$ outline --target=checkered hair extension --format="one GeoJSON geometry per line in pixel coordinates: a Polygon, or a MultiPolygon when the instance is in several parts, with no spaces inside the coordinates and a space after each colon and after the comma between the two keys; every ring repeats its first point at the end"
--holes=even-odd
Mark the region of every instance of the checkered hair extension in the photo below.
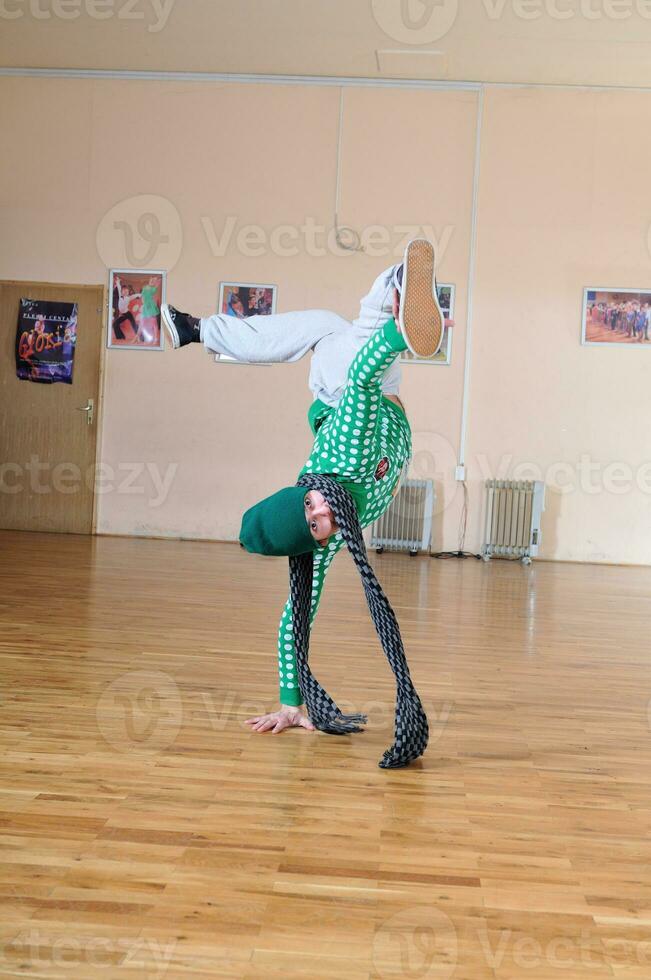
{"type": "MultiPolygon", "coordinates": [[[[387,659],[396,679],[397,693],[395,713],[395,742],[384,754],[379,763],[380,768],[400,768],[420,757],[426,749],[429,733],[427,717],[411,679],[396,616],[369,563],[356,508],[351,494],[329,475],[306,474],[297,480],[297,486],[320,491],[332,510],[343,537],[361,576],[370,613],[387,659]]],[[[313,675],[308,665],[313,564],[313,552],[289,558],[290,584],[293,628],[299,684],[312,723],[320,730],[330,734],[348,734],[361,731],[367,717],[362,714],[343,714],[313,675]]]]}

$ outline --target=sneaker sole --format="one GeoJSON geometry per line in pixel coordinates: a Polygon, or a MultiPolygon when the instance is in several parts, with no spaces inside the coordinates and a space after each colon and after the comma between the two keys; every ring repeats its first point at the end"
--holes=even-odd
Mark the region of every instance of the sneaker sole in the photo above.
{"type": "Polygon", "coordinates": [[[180,338],[169,312],[169,304],[163,303],[161,306],[161,320],[166,332],[168,338],[175,349],[181,347],[180,338]]]}
{"type": "Polygon", "coordinates": [[[399,325],[409,350],[416,356],[422,358],[431,358],[439,351],[444,333],[444,318],[436,295],[435,272],[435,255],[433,246],[428,240],[418,239],[409,243],[405,251],[403,286],[399,318],[399,325]]]}

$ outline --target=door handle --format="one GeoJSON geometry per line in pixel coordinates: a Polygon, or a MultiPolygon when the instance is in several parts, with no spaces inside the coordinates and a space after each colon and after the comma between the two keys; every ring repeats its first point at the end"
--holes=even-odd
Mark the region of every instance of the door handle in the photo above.
{"type": "Polygon", "coordinates": [[[90,398],[85,406],[77,407],[76,406],[76,410],[81,411],[86,413],[87,424],[92,426],[94,418],[94,400],[90,398]]]}

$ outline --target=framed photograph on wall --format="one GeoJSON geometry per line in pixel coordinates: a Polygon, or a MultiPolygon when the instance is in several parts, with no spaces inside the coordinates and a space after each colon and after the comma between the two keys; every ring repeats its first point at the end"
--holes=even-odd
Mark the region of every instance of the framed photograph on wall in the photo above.
{"type": "Polygon", "coordinates": [[[644,346],[651,346],[651,288],[644,290],[597,288],[585,288],[583,300],[582,333],[582,345],[609,345],[616,344],[644,346]]]}
{"type": "Polygon", "coordinates": [[[252,315],[269,315],[275,313],[277,289],[276,285],[266,284],[226,282],[220,282],[218,305],[218,313],[236,317],[241,319],[252,315]]]}
{"type": "MultiPolygon", "coordinates": [[[[220,282],[219,289],[217,313],[242,319],[254,315],[269,315],[275,313],[276,309],[277,286],[272,284],[263,284],[228,282],[220,282]]],[[[234,358],[224,354],[216,354],[214,360],[221,362],[240,363],[234,358]]],[[[261,362],[255,366],[266,366],[261,362]]]]}
{"type": "Polygon", "coordinates": [[[110,273],[109,288],[108,347],[135,350],[163,350],[164,342],[161,328],[160,307],[165,300],[166,286],[166,275],[165,271],[111,269],[110,273]]]}
{"type": "MultiPolygon", "coordinates": [[[[451,361],[452,331],[446,327],[439,352],[433,358],[420,358],[408,351],[403,352],[400,359],[402,363],[450,365],[451,361]]],[[[455,284],[437,283],[437,293],[440,307],[445,317],[450,319],[454,318],[455,284]]]]}

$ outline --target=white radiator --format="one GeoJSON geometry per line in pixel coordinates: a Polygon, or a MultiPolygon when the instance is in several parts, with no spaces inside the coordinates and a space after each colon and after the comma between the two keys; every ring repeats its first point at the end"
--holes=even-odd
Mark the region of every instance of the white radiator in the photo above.
{"type": "Polygon", "coordinates": [[[371,525],[371,547],[380,553],[386,549],[398,551],[406,551],[415,556],[421,550],[429,551],[431,546],[433,508],[434,504],[434,488],[432,480],[405,479],[390,506],[380,518],[371,525]]]}
{"type": "Polygon", "coordinates": [[[542,481],[509,481],[487,480],[485,484],[486,492],[486,507],[485,542],[482,547],[482,557],[487,561],[493,557],[520,558],[526,564],[530,563],[532,557],[537,556],[542,535],[541,528],[541,516],[544,509],[544,499],[545,485],[542,481]]]}

